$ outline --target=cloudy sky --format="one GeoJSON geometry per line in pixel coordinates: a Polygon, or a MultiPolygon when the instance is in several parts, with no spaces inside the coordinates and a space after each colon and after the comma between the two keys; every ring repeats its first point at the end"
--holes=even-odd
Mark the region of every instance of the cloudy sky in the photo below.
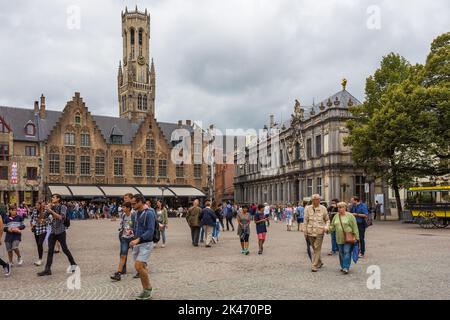
{"type": "Polygon", "coordinates": [[[308,105],[326,98],[341,89],[340,83],[343,76],[349,80],[347,90],[363,101],[365,79],[376,69],[382,56],[394,51],[401,54],[414,63],[424,63],[431,41],[439,34],[450,31],[450,2],[446,0],[335,0],[312,1],[290,0],[175,0],[124,1],[114,0],[64,0],[12,1],[0,0],[0,105],[32,108],[33,102],[44,92],[49,109],[61,110],[76,91],[80,92],[92,113],[118,117],[117,85],[117,67],[122,55],[121,22],[120,12],[126,7],[148,8],[152,16],[151,53],[155,61],[157,76],[157,92],[156,113],[158,120],[175,122],[180,119],[202,120],[204,124],[214,123],[220,128],[261,128],[271,114],[286,120],[292,111],[295,98],[308,105]],[[80,10],[80,28],[69,28],[67,23],[73,21],[69,12],[72,5],[80,10]]]}

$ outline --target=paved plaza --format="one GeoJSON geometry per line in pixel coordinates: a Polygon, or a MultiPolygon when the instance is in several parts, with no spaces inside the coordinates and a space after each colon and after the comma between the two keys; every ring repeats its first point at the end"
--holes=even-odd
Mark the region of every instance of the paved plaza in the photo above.
{"type": "MultiPolygon", "coordinates": [[[[323,260],[326,266],[317,273],[311,273],[303,233],[295,231],[287,232],[283,223],[271,223],[263,256],[257,255],[257,243],[253,225],[251,237],[250,256],[241,255],[236,232],[221,232],[219,243],[212,248],[199,247],[195,248],[191,246],[189,229],[184,219],[169,220],[167,248],[156,248],[151,256],[150,269],[152,283],[155,290],[153,299],[230,299],[239,300],[284,299],[444,299],[450,298],[450,230],[424,230],[416,225],[402,224],[398,222],[378,222],[367,231],[367,257],[351,267],[351,273],[346,276],[339,272],[337,256],[327,256],[331,246],[329,235],[324,239],[323,260]],[[367,289],[367,268],[373,265],[379,266],[381,273],[381,289],[367,289]]],[[[67,289],[67,279],[70,275],[65,273],[68,263],[63,253],[54,256],[53,276],[40,278],[35,275],[44,268],[32,265],[37,256],[34,240],[28,227],[25,231],[21,246],[25,262],[22,267],[14,267],[10,278],[0,277],[0,299],[133,299],[141,290],[139,279],[132,279],[134,272],[130,261],[128,265],[129,274],[119,282],[113,283],[108,277],[117,269],[118,257],[118,245],[117,230],[119,221],[73,221],[68,233],[69,246],[81,270],[81,289],[71,290],[67,289]]],[[[7,258],[3,244],[0,248],[2,258],[7,258]]]]}

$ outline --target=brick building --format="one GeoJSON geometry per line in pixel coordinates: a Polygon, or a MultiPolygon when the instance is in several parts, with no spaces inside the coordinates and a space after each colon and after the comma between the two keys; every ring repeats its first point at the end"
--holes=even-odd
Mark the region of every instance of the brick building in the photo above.
{"type": "Polygon", "coordinates": [[[158,122],[155,118],[155,102],[156,80],[155,66],[150,56],[150,16],[147,11],[141,12],[137,10],[131,12],[126,9],[122,16],[123,60],[118,69],[118,95],[119,117],[92,115],[79,92],[75,94],[61,111],[47,110],[45,96],[41,96],[40,102],[35,102],[34,109],[23,109],[11,107],[0,107],[0,201],[7,203],[20,203],[26,200],[30,205],[38,199],[56,193],[72,199],[87,199],[100,196],[119,197],[128,192],[141,193],[149,197],[167,197],[173,202],[186,204],[192,197],[204,197],[208,192],[208,164],[202,162],[202,150],[209,144],[202,139],[204,131],[190,121],[174,123],[158,122]],[[176,163],[172,161],[172,153],[177,151],[181,142],[177,129],[190,138],[192,154],[184,156],[183,162],[176,163]]]}

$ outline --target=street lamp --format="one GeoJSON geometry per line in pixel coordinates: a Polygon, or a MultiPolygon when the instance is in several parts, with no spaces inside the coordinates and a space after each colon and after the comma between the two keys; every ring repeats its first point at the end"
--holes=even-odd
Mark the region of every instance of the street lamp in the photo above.
{"type": "MultiPolygon", "coordinates": [[[[162,193],[161,192],[162,196],[162,202],[164,205],[164,191],[169,189],[166,184],[162,184],[164,185],[158,186],[159,191],[160,189],[162,193]]],[[[157,182],[160,183],[160,179],[158,176],[157,182]]]]}

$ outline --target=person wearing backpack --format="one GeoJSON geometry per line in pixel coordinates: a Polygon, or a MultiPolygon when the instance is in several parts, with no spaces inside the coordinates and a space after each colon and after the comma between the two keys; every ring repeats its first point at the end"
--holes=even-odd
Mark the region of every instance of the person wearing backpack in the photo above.
{"type": "Polygon", "coordinates": [[[153,208],[144,208],[145,200],[143,196],[137,193],[131,200],[131,204],[135,212],[133,215],[133,224],[134,240],[130,241],[130,245],[133,249],[133,257],[135,261],[135,266],[136,270],[139,274],[143,290],[141,294],[135,299],[140,300],[151,300],[153,289],[150,282],[147,264],[155,242],[159,242],[159,224],[156,218],[156,214],[153,208]]]}
{"type": "Polygon", "coordinates": [[[51,268],[53,260],[54,251],[55,245],[57,241],[60,243],[62,250],[67,257],[71,265],[70,270],[73,274],[76,271],[77,265],[67,245],[66,238],[66,230],[70,225],[70,219],[67,218],[67,207],[61,204],[61,196],[58,194],[53,194],[50,205],[46,205],[46,211],[45,218],[50,218],[51,222],[51,231],[50,235],[48,239],[48,253],[46,265],[44,271],[38,273],[38,276],[47,276],[51,275],[51,268]]]}

